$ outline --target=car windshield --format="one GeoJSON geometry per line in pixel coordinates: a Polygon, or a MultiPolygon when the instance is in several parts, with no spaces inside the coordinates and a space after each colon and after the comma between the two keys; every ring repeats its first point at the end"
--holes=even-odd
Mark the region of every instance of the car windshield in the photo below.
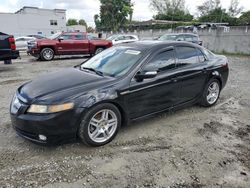
{"type": "Polygon", "coordinates": [[[158,40],[164,41],[169,40],[174,40],[172,41],[176,40],[177,36],[178,35],[165,35],[161,36],[158,40]]]}
{"type": "Polygon", "coordinates": [[[58,38],[58,37],[63,33],[60,32],[56,33],[52,35],[49,37],[48,38],[53,40],[54,39],[58,38]]]}
{"type": "Polygon", "coordinates": [[[83,64],[81,66],[81,70],[86,69],[93,70],[96,72],[103,73],[101,74],[111,76],[113,77],[117,77],[125,75],[131,68],[132,66],[136,64],[138,60],[142,57],[142,52],[138,50],[126,47],[119,46],[121,47],[114,47],[107,49],[93,57],[83,64]]]}

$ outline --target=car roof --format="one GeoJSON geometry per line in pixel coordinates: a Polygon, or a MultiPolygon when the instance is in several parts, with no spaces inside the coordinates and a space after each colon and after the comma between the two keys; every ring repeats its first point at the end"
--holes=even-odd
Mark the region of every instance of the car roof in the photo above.
{"type": "Polygon", "coordinates": [[[143,51],[147,51],[149,50],[153,51],[158,50],[164,48],[170,47],[178,45],[183,45],[187,46],[196,47],[200,48],[200,46],[196,44],[188,42],[180,41],[161,41],[149,40],[147,41],[139,41],[131,43],[125,43],[118,45],[121,46],[125,46],[137,49],[143,51]]]}

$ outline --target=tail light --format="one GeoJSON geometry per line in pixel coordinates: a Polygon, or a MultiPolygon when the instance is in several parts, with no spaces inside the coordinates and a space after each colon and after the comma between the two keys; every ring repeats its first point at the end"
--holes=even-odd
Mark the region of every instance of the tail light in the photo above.
{"type": "Polygon", "coordinates": [[[11,50],[16,50],[15,40],[13,36],[10,36],[9,38],[9,42],[11,50]]]}

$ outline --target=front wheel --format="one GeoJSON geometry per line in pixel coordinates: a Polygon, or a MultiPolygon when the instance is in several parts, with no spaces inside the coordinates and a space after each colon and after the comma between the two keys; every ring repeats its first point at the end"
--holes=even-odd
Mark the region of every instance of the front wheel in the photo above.
{"type": "Polygon", "coordinates": [[[92,108],[86,113],[81,122],[80,125],[78,132],[78,136],[82,142],[88,145],[95,146],[101,146],[106,144],[113,140],[117,133],[121,125],[121,115],[119,111],[116,106],[112,105],[114,104],[104,103],[106,104],[101,104],[96,106],[92,108]]]}
{"type": "Polygon", "coordinates": [[[218,101],[220,94],[221,88],[220,83],[217,79],[213,79],[209,81],[206,86],[203,92],[203,93],[200,104],[203,106],[208,107],[213,105],[218,101]]]}
{"type": "Polygon", "coordinates": [[[42,50],[40,54],[41,59],[46,61],[50,61],[53,60],[54,56],[54,50],[50,48],[46,48],[42,49],[42,50]]]}
{"type": "Polygon", "coordinates": [[[97,48],[95,51],[95,55],[96,55],[103,51],[105,49],[101,47],[97,48]]]}

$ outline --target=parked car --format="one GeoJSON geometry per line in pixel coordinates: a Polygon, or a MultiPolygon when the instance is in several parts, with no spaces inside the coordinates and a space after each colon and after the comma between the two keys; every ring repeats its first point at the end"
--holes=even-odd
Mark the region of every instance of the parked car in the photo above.
{"type": "Polygon", "coordinates": [[[19,51],[16,50],[15,40],[13,36],[0,32],[0,61],[7,61],[13,59],[17,59],[19,56],[19,51]]]}
{"type": "Polygon", "coordinates": [[[79,138],[82,142],[94,146],[100,146],[108,143],[115,137],[122,124],[163,111],[179,108],[189,105],[198,103],[203,106],[209,107],[215,104],[228,79],[228,61],[226,57],[221,55],[216,55],[198,45],[185,42],[175,42],[141,41],[112,47],[102,52],[80,65],[73,68],[69,68],[45,75],[23,85],[17,89],[10,106],[11,121],[18,134],[25,138],[37,143],[44,144],[52,144],[66,139],[79,138]]]}
{"type": "Polygon", "coordinates": [[[41,35],[27,35],[27,37],[33,37],[37,39],[45,39],[47,38],[41,35]]]}
{"type": "Polygon", "coordinates": [[[95,38],[93,36],[86,33],[80,32],[66,32],[62,33],[57,33],[53,35],[47,39],[42,39],[28,42],[28,50],[27,52],[35,57],[39,58],[42,60],[48,61],[53,60],[54,56],[57,55],[72,55],[89,54],[91,55],[100,53],[103,50],[112,46],[112,42],[95,38]]]}
{"type": "Polygon", "coordinates": [[[183,41],[190,42],[201,45],[202,47],[202,41],[197,34],[189,33],[174,33],[170,34],[166,34],[158,38],[158,40],[163,41],[183,41]]]}
{"type": "Polygon", "coordinates": [[[129,35],[125,34],[127,35],[113,35],[107,38],[107,40],[108,40],[112,41],[113,45],[118,44],[124,43],[128,43],[132,42],[139,41],[139,40],[138,36],[134,35],[129,35]]]}
{"type": "Polygon", "coordinates": [[[15,40],[17,50],[26,50],[27,52],[28,47],[28,43],[29,41],[33,41],[37,39],[33,37],[28,37],[24,36],[22,37],[17,37],[15,40]]]}

